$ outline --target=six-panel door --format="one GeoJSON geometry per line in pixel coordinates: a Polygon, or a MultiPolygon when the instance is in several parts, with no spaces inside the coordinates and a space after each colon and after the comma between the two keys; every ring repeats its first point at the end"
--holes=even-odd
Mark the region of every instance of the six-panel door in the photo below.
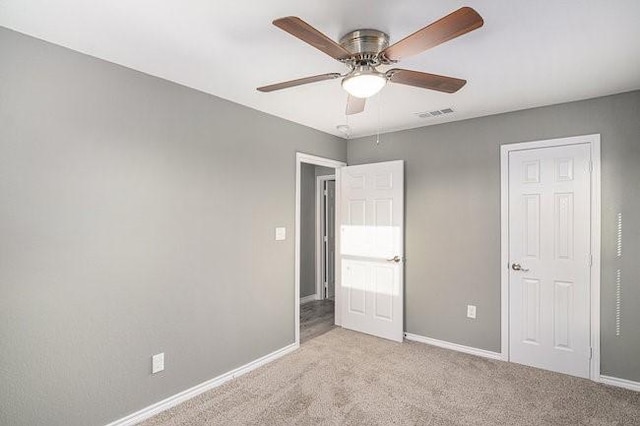
{"type": "Polygon", "coordinates": [[[389,162],[345,167],[341,169],[341,237],[342,327],[398,341],[403,340],[403,225],[404,181],[402,160],[389,162]]]}
{"type": "Polygon", "coordinates": [[[510,268],[509,291],[510,361],[582,377],[589,378],[590,336],[590,149],[588,144],[513,151],[509,155],[509,238],[510,268]]]}

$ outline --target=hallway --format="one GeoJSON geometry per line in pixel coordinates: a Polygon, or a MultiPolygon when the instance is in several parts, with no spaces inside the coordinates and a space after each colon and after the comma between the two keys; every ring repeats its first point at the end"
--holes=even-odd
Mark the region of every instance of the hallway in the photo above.
{"type": "Polygon", "coordinates": [[[300,306],[300,343],[302,344],[329,331],[335,327],[334,322],[334,298],[312,301],[300,306]]]}

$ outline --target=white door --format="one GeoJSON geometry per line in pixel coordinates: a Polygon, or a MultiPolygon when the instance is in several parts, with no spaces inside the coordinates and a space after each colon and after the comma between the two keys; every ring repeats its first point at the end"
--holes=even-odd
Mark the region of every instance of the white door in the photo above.
{"type": "Polygon", "coordinates": [[[341,199],[340,238],[342,327],[397,341],[403,341],[403,269],[404,249],[403,244],[404,220],[404,161],[388,162],[344,167],[340,169],[341,183],[340,193],[341,199]]]}
{"type": "Polygon", "coordinates": [[[509,159],[509,338],[510,361],[582,377],[589,378],[590,350],[590,210],[591,203],[590,150],[589,144],[581,144],[509,152],[509,159]]]}

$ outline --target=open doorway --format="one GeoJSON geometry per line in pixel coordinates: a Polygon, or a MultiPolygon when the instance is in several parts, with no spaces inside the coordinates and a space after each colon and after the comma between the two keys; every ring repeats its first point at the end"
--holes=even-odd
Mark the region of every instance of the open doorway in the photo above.
{"type": "Polygon", "coordinates": [[[335,253],[337,235],[335,231],[336,215],[336,170],[345,163],[299,153],[297,159],[296,248],[296,341],[302,343],[325,333],[336,325],[336,258],[335,253]]]}
{"type": "MultiPolygon", "coordinates": [[[[302,245],[305,236],[315,235],[313,230],[304,232],[301,226],[302,220],[303,167],[305,163],[333,168],[335,172],[335,270],[334,325],[400,342],[403,340],[404,293],[403,289],[404,237],[404,162],[400,160],[379,163],[350,166],[338,161],[297,153],[296,158],[295,285],[295,341],[299,346],[301,331],[301,283],[305,280],[301,273],[302,245]]],[[[315,185],[309,184],[306,194],[315,194],[315,185]]],[[[318,300],[318,290],[309,299],[318,300]]],[[[307,169],[308,177],[315,177],[315,167],[313,175],[307,169]]]]}
{"type": "Polygon", "coordinates": [[[301,166],[301,209],[300,236],[301,240],[300,265],[300,342],[303,343],[328,331],[335,326],[335,305],[334,301],[335,287],[335,234],[334,230],[335,224],[335,169],[303,162],[301,166]]]}

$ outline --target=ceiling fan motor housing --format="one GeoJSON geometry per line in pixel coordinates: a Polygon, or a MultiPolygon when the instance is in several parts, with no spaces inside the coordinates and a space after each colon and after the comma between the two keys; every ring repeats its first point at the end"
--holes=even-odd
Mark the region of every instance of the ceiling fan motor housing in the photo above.
{"type": "Polygon", "coordinates": [[[340,39],[340,45],[353,54],[354,58],[368,63],[371,60],[377,60],[378,54],[388,47],[389,43],[389,36],[385,33],[381,31],[370,29],[360,29],[349,32],[340,39]]]}

